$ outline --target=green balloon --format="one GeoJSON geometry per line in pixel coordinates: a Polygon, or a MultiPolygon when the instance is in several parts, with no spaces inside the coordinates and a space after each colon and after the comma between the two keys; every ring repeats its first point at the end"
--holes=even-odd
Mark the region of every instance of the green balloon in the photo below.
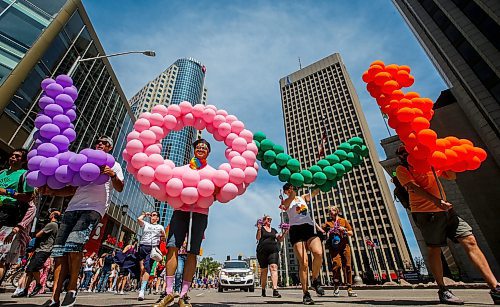
{"type": "Polygon", "coordinates": [[[352,163],[347,160],[345,160],[340,163],[343,165],[344,165],[346,172],[346,173],[351,171],[353,167],[352,163]]]}
{"type": "Polygon", "coordinates": [[[346,170],[344,165],[340,163],[337,163],[332,166],[336,169],[337,173],[337,178],[339,178],[345,174],[346,170]]]}
{"type": "Polygon", "coordinates": [[[299,173],[303,176],[304,180],[304,183],[308,184],[312,182],[313,177],[313,173],[312,175],[311,171],[307,170],[303,170],[299,173]]]}
{"type": "Polygon", "coordinates": [[[323,171],[327,177],[328,180],[332,180],[336,178],[337,174],[337,170],[332,166],[328,166],[324,168],[323,171]]]}
{"type": "Polygon", "coordinates": [[[290,158],[292,159],[289,159],[286,165],[292,172],[297,172],[300,168],[300,162],[296,159],[290,158]]]}
{"type": "Polygon", "coordinates": [[[260,149],[260,142],[255,140],[252,142],[254,142],[258,149],[260,149]]]}
{"type": "Polygon", "coordinates": [[[268,170],[271,164],[272,163],[268,163],[263,160],[261,162],[262,169],[263,168],[267,170],[268,170]]]}
{"type": "Polygon", "coordinates": [[[275,144],[273,147],[273,149],[276,154],[283,153],[284,153],[284,149],[283,146],[275,144]]]}
{"type": "Polygon", "coordinates": [[[281,166],[286,166],[289,159],[290,161],[291,157],[287,154],[283,153],[280,153],[276,155],[276,163],[281,166]]]}
{"type": "Polygon", "coordinates": [[[339,163],[340,161],[339,157],[337,155],[333,154],[326,156],[325,160],[326,159],[330,164],[330,165],[334,165],[335,163],[339,163]]]}
{"type": "Polygon", "coordinates": [[[277,176],[280,172],[280,168],[279,167],[276,163],[272,163],[269,167],[268,170],[269,174],[273,176],[277,176]]]}
{"type": "Polygon", "coordinates": [[[333,182],[329,180],[324,183],[324,184],[319,187],[320,189],[320,191],[325,192],[329,192],[332,188],[332,184],[333,182]]]}
{"type": "MultiPolygon", "coordinates": [[[[339,149],[340,150],[337,150],[333,153],[336,155],[340,158],[341,161],[346,159],[347,157],[347,152],[343,150],[339,149]]],[[[262,148],[262,143],[261,146],[262,148]]]]}
{"type": "Polygon", "coordinates": [[[336,148],[339,150],[343,150],[347,152],[349,152],[352,150],[352,146],[349,143],[345,142],[343,143],[342,143],[336,148]]]}
{"type": "Polygon", "coordinates": [[[323,185],[327,180],[327,177],[322,171],[314,173],[313,178],[314,183],[319,186],[323,185]]]}
{"type": "Polygon", "coordinates": [[[317,165],[323,169],[324,168],[328,166],[330,166],[329,160],[328,162],[326,159],[322,159],[318,161],[316,165],[317,165]]]}
{"type": "Polygon", "coordinates": [[[257,132],[253,135],[253,139],[259,142],[262,142],[262,140],[266,139],[266,135],[262,132],[259,131],[257,132]]]}
{"type": "Polygon", "coordinates": [[[278,177],[280,181],[285,182],[287,182],[291,175],[291,171],[287,168],[285,166],[280,172],[278,177]]]}
{"type": "Polygon", "coordinates": [[[359,154],[363,157],[368,157],[369,153],[369,150],[367,146],[363,145],[361,147],[361,154],[359,154]]]}
{"type": "Polygon", "coordinates": [[[264,153],[263,151],[259,150],[256,156],[257,160],[262,161],[263,161],[264,153]]]}
{"type": "Polygon", "coordinates": [[[292,185],[296,187],[300,187],[303,186],[304,182],[304,178],[302,174],[300,173],[294,173],[290,175],[289,181],[292,185]]]}
{"type": "Polygon", "coordinates": [[[314,165],[310,167],[309,170],[312,173],[322,172],[322,168],[321,167],[317,165],[314,165]]]}
{"type": "Polygon", "coordinates": [[[348,142],[352,145],[362,145],[364,144],[364,140],[360,137],[356,137],[358,136],[354,137],[348,140],[348,142]]]}
{"type": "Polygon", "coordinates": [[[358,144],[352,146],[352,152],[356,153],[356,154],[360,155],[362,151],[362,149],[361,145],[356,145],[358,144]]]}
{"type": "Polygon", "coordinates": [[[357,153],[353,152],[349,152],[348,155],[347,160],[353,164],[353,166],[359,165],[361,161],[361,160],[360,156],[357,153]]]}
{"type": "Polygon", "coordinates": [[[267,163],[271,163],[275,161],[276,155],[274,151],[272,150],[268,150],[264,152],[263,160],[267,162],[267,163]]]}
{"type": "Polygon", "coordinates": [[[271,141],[267,139],[263,139],[265,140],[262,140],[260,146],[260,150],[264,151],[265,152],[269,150],[272,150],[274,143],[271,141]]]}

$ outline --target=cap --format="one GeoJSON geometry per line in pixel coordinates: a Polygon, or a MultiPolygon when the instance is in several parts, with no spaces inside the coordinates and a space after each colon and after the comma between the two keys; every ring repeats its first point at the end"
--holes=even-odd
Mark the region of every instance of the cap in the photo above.
{"type": "Polygon", "coordinates": [[[114,143],[111,137],[104,135],[100,137],[99,137],[97,141],[104,141],[108,142],[108,145],[109,143],[112,148],[114,144],[114,143]]]}

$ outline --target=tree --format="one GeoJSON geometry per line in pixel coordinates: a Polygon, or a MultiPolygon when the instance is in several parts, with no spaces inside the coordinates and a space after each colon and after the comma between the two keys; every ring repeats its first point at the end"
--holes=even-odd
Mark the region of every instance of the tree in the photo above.
{"type": "Polygon", "coordinates": [[[215,260],[211,257],[205,257],[203,258],[202,258],[199,264],[199,271],[202,276],[208,276],[215,275],[221,265],[220,263],[215,260]]]}

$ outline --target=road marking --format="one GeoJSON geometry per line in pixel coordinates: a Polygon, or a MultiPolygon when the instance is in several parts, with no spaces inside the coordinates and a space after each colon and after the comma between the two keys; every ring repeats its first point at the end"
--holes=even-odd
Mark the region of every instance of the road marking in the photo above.
{"type": "Polygon", "coordinates": [[[199,297],[205,294],[203,293],[199,293],[201,294],[197,294],[196,297],[199,297]]]}

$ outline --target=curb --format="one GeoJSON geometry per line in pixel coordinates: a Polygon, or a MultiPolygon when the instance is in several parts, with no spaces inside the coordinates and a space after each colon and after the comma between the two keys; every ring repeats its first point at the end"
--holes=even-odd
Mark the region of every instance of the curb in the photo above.
{"type": "MultiPolygon", "coordinates": [[[[440,289],[436,284],[414,284],[412,285],[356,285],[352,286],[353,289],[360,290],[397,290],[420,289],[440,289]]],[[[489,289],[489,286],[485,283],[465,283],[461,284],[447,285],[447,288],[452,289],[489,289]]],[[[298,286],[292,287],[282,287],[278,290],[299,290],[302,288],[298,286]]],[[[333,286],[323,286],[323,289],[328,290],[334,290],[333,286]]],[[[345,286],[341,286],[340,289],[348,289],[345,286]]]]}

